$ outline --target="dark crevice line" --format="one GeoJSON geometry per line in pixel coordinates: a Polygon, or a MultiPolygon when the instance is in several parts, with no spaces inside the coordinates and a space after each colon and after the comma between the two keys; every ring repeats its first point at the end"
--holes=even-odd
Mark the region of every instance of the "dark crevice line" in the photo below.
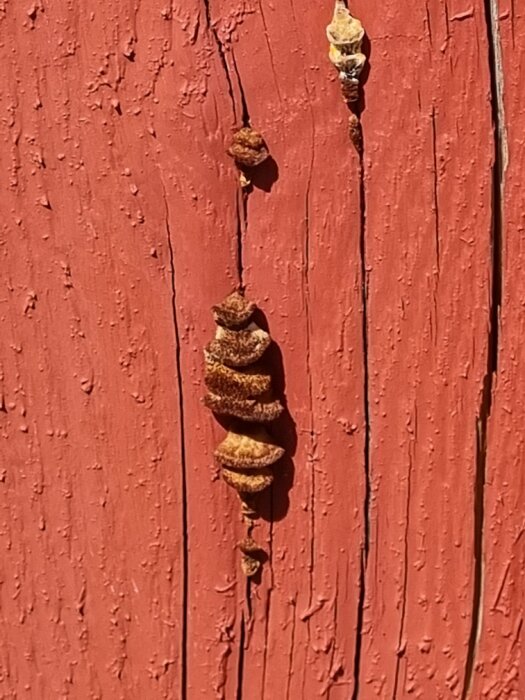
{"type": "Polygon", "coordinates": [[[187,486],[187,470],[185,440],[185,422],[181,354],[181,347],[178,317],[176,303],[176,283],[175,260],[172,238],[169,220],[169,211],[167,197],[164,189],[165,217],[165,222],[169,255],[172,317],[176,346],[175,354],[178,383],[179,433],[181,460],[181,481],[182,519],[183,563],[182,608],[182,617],[181,682],[181,700],[185,700],[187,696],[188,624],[188,611],[189,599],[188,595],[189,573],[188,522],[187,497],[188,493],[187,486]]]}
{"type": "Polygon", "coordinates": [[[403,578],[401,614],[400,630],[399,631],[393,694],[392,696],[393,700],[397,699],[398,695],[399,677],[400,673],[401,661],[405,654],[405,650],[403,646],[403,639],[405,628],[405,622],[406,614],[409,561],[409,541],[408,541],[410,526],[410,510],[413,461],[412,455],[409,455],[409,463],[407,479],[407,493],[405,513],[404,553],[403,578]]]}
{"type": "MultiPolygon", "coordinates": [[[[249,191],[241,187],[237,199],[237,259],[239,283],[240,289],[244,292],[244,268],[243,249],[244,237],[247,231],[248,225],[248,203],[249,191]]],[[[249,126],[250,120],[245,94],[235,60],[232,52],[232,59],[241,97],[243,126],[249,126]]]]}
{"type": "MultiPolygon", "coordinates": [[[[312,133],[312,148],[308,179],[305,196],[305,221],[304,262],[304,271],[306,326],[306,365],[308,376],[308,394],[310,417],[310,449],[311,471],[310,520],[311,533],[310,540],[310,564],[309,607],[313,600],[313,578],[315,551],[315,497],[316,487],[314,454],[316,446],[314,423],[313,385],[311,367],[311,325],[310,302],[310,281],[309,277],[310,261],[310,196],[312,176],[315,154],[314,149],[315,141],[312,133]]],[[[311,626],[308,621],[308,631],[311,626]]]]}
{"type": "Polygon", "coordinates": [[[431,18],[428,5],[428,1],[425,6],[426,12],[426,20],[428,29],[428,33],[429,41],[431,47],[433,46],[433,42],[432,29],[431,18]]]}
{"type": "Polygon", "coordinates": [[[252,616],[252,609],[251,586],[251,580],[248,576],[246,583],[245,594],[245,599],[247,612],[248,616],[248,620],[251,620],[252,616]]]}
{"type": "MultiPolygon", "coordinates": [[[[236,250],[238,285],[240,290],[244,292],[244,259],[243,252],[244,238],[248,225],[248,193],[240,187],[236,195],[236,250]]],[[[238,115],[232,78],[223,43],[221,41],[217,31],[213,26],[211,21],[210,0],[204,0],[206,20],[209,29],[213,37],[227,82],[229,95],[231,100],[234,120],[237,125],[238,115]]],[[[244,611],[241,615],[239,639],[239,652],[237,674],[237,685],[236,700],[243,700],[243,690],[245,655],[246,633],[246,621],[244,611]]],[[[250,122],[246,98],[244,90],[233,52],[231,54],[235,74],[241,99],[242,121],[244,126],[248,126],[250,122]]],[[[245,603],[248,620],[252,619],[252,587],[249,577],[246,582],[245,595],[245,603]]]]}
{"type": "Polygon", "coordinates": [[[274,581],[273,566],[273,546],[274,502],[274,492],[272,485],[270,493],[270,514],[268,556],[268,567],[270,579],[270,584],[267,590],[267,595],[265,609],[265,631],[264,635],[265,641],[263,656],[262,691],[262,698],[264,698],[266,683],[268,648],[269,622],[270,618],[271,599],[274,581]]]}
{"type": "Polygon", "coordinates": [[[292,630],[291,634],[290,651],[288,659],[287,685],[286,688],[286,700],[290,700],[290,691],[292,675],[294,653],[295,639],[296,615],[296,604],[294,599],[293,607],[292,630]]]}
{"type": "Polygon", "coordinates": [[[237,261],[237,271],[240,291],[244,291],[244,264],[243,253],[244,235],[247,229],[248,205],[248,196],[244,191],[240,191],[237,196],[236,207],[236,212],[237,224],[236,231],[237,249],[236,253],[237,261]]]}
{"type": "Polygon", "coordinates": [[[235,58],[234,52],[231,50],[231,54],[234,71],[236,76],[240,95],[241,99],[242,117],[242,122],[244,127],[250,126],[250,117],[245,94],[239,71],[237,65],[235,58]]]}
{"type": "Polygon", "coordinates": [[[326,700],[330,700],[331,693],[334,683],[335,683],[340,672],[334,669],[334,661],[338,652],[338,647],[337,643],[338,635],[338,620],[339,608],[338,604],[339,590],[339,571],[336,569],[335,591],[333,609],[333,636],[332,647],[330,657],[329,668],[331,669],[329,683],[326,695],[326,700]]]}
{"type": "MultiPolygon", "coordinates": [[[[236,213],[237,221],[236,234],[237,248],[236,252],[237,260],[237,270],[239,289],[244,291],[244,271],[243,250],[244,236],[247,229],[248,207],[248,193],[242,189],[236,196],[236,213]]],[[[215,43],[228,86],[228,92],[231,100],[234,120],[238,124],[238,113],[233,85],[232,75],[228,63],[224,46],[211,20],[210,0],[204,0],[206,23],[215,43]]],[[[241,117],[243,126],[249,126],[250,120],[246,97],[234,55],[232,50],[231,55],[233,67],[241,101],[241,117]]]]}
{"type": "Polygon", "coordinates": [[[436,119],[435,109],[433,106],[431,115],[432,129],[433,164],[433,186],[434,208],[435,230],[435,239],[436,259],[437,271],[440,272],[440,226],[439,205],[438,186],[439,182],[438,175],[437,146],[436,119]]]}
{"type": "Polygon", "coordinates": [[[362,132],[362,146],[359,156],[359,181],[360,215],[359,246],[361,270],[362,335],[363,357],[363,406],[365,430],[364,443],[364,466],[365,490],[363,507],[364,521],[364,527],[360,569],[359,591],[356,627],[356,639],[354,663],[354,687],[351,700],[358,700],[360,687],[360,673],[362,650],[362,639],[364,620],[364,611],[366,592],[366,575],[368,563],[370,540],[370,513],[371,491],[370,458],[370,435],[371,431],[370,418],[369,373],[368,303],[368,281],[366,265],[366,198],[364,168],[365,138],[362,132]]]}
{"type": "Polygon", "coordinates": [[[211,21],[210,0],[203,0],[205,9],[205,13],[206,23],[217,47],[219,57],[224,71],[228,86],[228,91],[232,102],[234,119],[237,121],[237,112],[233,87],[233,85],[226,57],[224,46],[220,39],[217,31],[211,21]]]}
{"type": "Polygon", "coordinates": [[[494,159],[492,173],[491,276],[491,292],[488,337],[487,366],[482,388],[480,404],[476,425],[476,458],[474,492],[474,523],[473,544],[474,560],[471,626],[465,668],[465,677],[461,699],[467,700],[472,687],[477,647],[481,631],[482,618],[484,566],[483,562],[484,552],[483,542],[484,534],[485,504],[484,505],[487,463],[487,431],[492,408],[494,383],[498,368],[499,336],[499,324],[502,301],[502,268],[504,179],[507,157],[507,151],[503,96],[503,79],[499,30],[499,10],[497,0],[485,0],[485,19],[487,28],[489,69],[490,73],[492,118],[494,134],[494,159]]]}
{"type": "Polygon", "coordinates": [[[244,656],[245,646],[246,628],[244,614],[242,614],[240,623],[239,646],[239,653],[237,673],[237,683],[236,700],[243,700],[244,665],[244,656]]]}

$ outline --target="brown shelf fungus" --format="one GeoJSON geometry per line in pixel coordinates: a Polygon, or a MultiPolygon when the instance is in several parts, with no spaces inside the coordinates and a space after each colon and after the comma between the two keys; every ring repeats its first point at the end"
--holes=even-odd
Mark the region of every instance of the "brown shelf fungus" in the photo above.
{"type": "Polygon", "coordinates": [[[271,342],[269,334],[254,323],[252,318],[257,306],[252,302],[247,301],[240,292],[235,291],[219,304],[211,308],[217,325],[215,337],[204,350],[205,366],[204,380],[208,391],[204,398],[204,404],[217,415],[233,419],[226,436],[215,451],[215,459],[220,463],[223,480],[238,492],[242,504],[241,513],[247,527],[247,536],[238,546],[242,553],[241,568],[247,577],[254,576],[260,569],[262,551],[251,536],[257,516],[257,495],[272,484],[274,476],[273,467],[284,456],[284,449],[275,443],[265,426],[279,416],[283,410],[281,402],[272,395],[271,374],[264,366],[264,356],[271,342]]]}

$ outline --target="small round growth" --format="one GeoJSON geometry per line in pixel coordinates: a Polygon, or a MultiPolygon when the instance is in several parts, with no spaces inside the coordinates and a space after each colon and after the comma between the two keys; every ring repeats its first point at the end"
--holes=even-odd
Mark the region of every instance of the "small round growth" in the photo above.
{"type": "Polygon", "coordinates": [[[243,127],[234,134],[231,144],[227,152],[235,161],[237,165],[241,168],[258,166],[269,157],[269,152],[261,134],[251,127],[243,127]]]}

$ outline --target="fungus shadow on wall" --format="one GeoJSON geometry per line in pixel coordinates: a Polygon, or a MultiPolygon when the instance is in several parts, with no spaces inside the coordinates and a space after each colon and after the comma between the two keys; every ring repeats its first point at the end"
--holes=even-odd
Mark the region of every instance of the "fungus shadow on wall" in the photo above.
{"type": "Polygon", "coordinates": [[[265,161],[256,168],[251,169],[249,174],[250,186],[268,193],[270,192],[274,184],[278,180],[279,174],[279,170],[278,165],[274,158],[270,155],[265,161]]]}
{"type": "MultiPolygon", "coordinates": [[[[293,459],[297,446],[297,433],[295,421],[289,411],[287,403],[284,365],[282,352],[276,342],[273,340],[267,351],[266,358],[266,363],[272,375],[273,385],[276,397],[280,400],[284,408],[283,412],[273,423],[270,430],[271,434],[285,451],[284,455],[274,469],[274,480],[270,489],[265,493],[261,494],[259,505],[259,517],[268,522],[277,522],[283,519],[289,511],[290,499],[289,493],[294,483],[295,467],[293,459]]],[[[254,317],[258,325],[266,331],[270,330],[265,314],[258,308],[254,317]]]]}

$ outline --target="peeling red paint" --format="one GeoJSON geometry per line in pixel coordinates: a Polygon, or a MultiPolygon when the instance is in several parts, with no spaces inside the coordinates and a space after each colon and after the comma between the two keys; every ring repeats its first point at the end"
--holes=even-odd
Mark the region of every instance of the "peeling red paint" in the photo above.
{"type": "Polygon", "coordinates": [[[317,698],[525,698],[521,656],[523,605],[522,352],[522,118],[523,10],[510,1],[351,3],[369,36],[370,70],[364,91],[362,168],[348,137],[348,117],[328,55],[325,29],[334,8],[328,4],[180,0],[178,4],[114,1],[103,3],[0,3],[2,74],[0,96],[1,203],[0,384],[0,695],[7,698],[317,698]],[[223,432],[202,407],[202,348],[214,329],[209,309],[238,283],[240,267],[247,291],[269,319],[290,416],[277,428],[288,455],[255,534],[269,554],[260,585],[246,586],[234,547],[243,532],[236,497],[220,480],[212,453],[223,432]],[[274,161],[244,201],[226,145],[247,114],[266,141],[274,161]],[[494,130],[492,102],[504,108],[494,130]],[[501,238],[501,259],[492,255],[495,235],[501,238]],[[509,154],[500,185],[497,168],[509,154]]]}

